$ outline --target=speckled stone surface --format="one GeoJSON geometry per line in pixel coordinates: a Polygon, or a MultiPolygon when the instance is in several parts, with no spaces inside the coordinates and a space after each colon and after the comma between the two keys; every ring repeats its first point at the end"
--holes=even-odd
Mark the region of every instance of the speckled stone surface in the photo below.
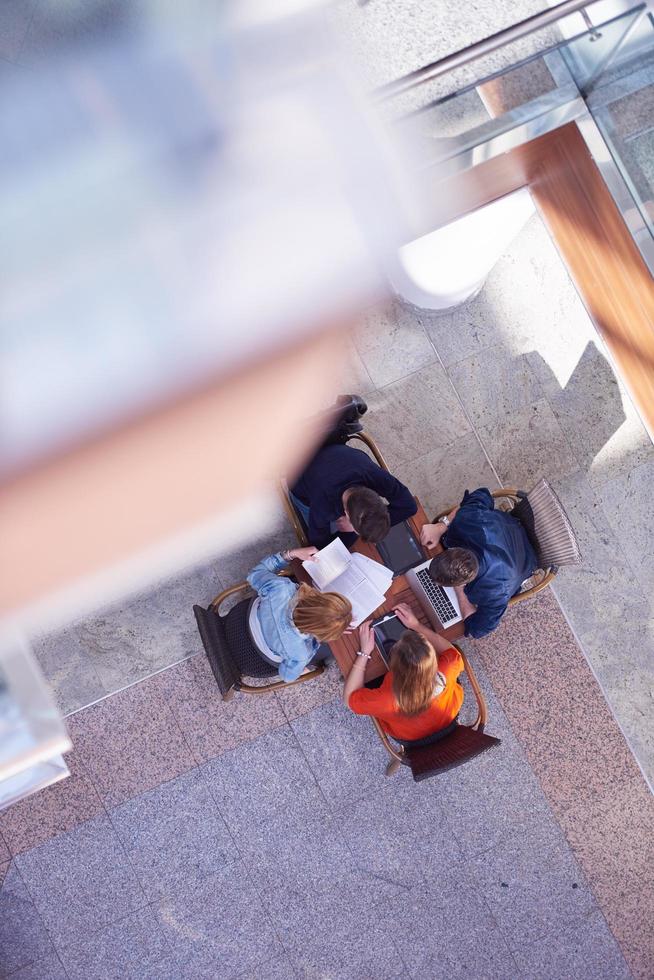
{"type": "Polygon", "coordinates": [[[375,386],[379,388],[398,380],[436,361],[436,354],[417,316],[396,302],[374,308],[365,315],[354,331],[354,341],[360,355],[375,386]]]}
{"type": "Polygon", "coordinates": [[[54,949],[44,923],[38,911],[15,863],[0,864],[0,975],[4,978],[20,968],[53,953],[54,949]]]}
{"type": "Polygon", "coordinates": [[[146,898],[131,868],[120,842],[107,817],[103,815],[95,817],[71,831],[19,855],[15,861],[32,899],[55,944],[59,946],[82,939],[87,939],[94,932],[146,905],[146,898]]]}
{"type": "Polygon", "coordinates": [[[60,954],[69,980],[115,980],[119,978],[123,980],[154,980],[174,977],[179,967],[174,961],[171,950],[162,933],[151,909],[146,907],[93,934],[93,943],[81,935],[75,943],[67,943],[60,946],[60,954]]]}
{"type": "Polygon", "coordinates": [[[192,753],[164,697],[162,675],[156,675],[110,698],[74,715],[69,720],[69,731],[79,759],[106,806],[113,806],[186,771],[196,765],[192,753]]]}
{"type": "Polygon", "coordinates": [[[319,677],[306,683],[285,688],[275,692],[275,696],[286,718],[290,721],[307,713],[320,705],[342,698],[343,680],[337,665],[332,663],[319,677]]]}
{"type": "Polygon", "coordinates": [[[366,416],[366,428],[383,447],[383,451],[390,467],[395,467],[425,454],[425,449],[446,445],[470,430],[470,425],[446,375],[444,369],[435,362],[401,380],[388,385],[368,397],[369,412],[366,416]]]}
{"type": "Polygon", "coordinates": [[[597,897],[609,925],[620,944],[634,976],[640,980],[645,980],[654,974],[654,820],[654,798],[637,774],[604,795],[568,810],[562,817],[562,824],[597,897]]]}
{"type": "Polygon", "coordinates": [[[199,655],[160,674],[161,686],[176,722],[192,752],[196,762],[202,763],[269,730],[286,724],[286,718],[278,701],[271,695],[250,695],[236,693],[232,700],[225,703],[222,699],[205,656],[199,655]]]}
{"type": "Polygon", "coordinates": [[[66,754],[65,760],[70,770],[70,776],[0,812],[0,829],[12,853],[16,854],[33,847],[59,834],[70,830],[79,824],[104,811],[103,804],[92,781],[79,761],[77,751],[66,754]]]}

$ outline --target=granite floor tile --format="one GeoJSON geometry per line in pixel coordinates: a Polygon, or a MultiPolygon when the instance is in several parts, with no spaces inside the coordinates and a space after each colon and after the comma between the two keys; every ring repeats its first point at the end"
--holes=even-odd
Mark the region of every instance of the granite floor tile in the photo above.
{"type": "Polygon", "coordinates": [[[278,980],[297,980],[297,975],[291,961],[287,955],[283,954],[275,957],[274,959],[263,962],[253,970],[249,970],[244,973],[238,975],[238,980],[278,980]]]}
{"type": "Polygon", "coordinates": [[[555,393],[548,393],[548,402],[582,469],[589,472],[594,482],[601,482],[618,475],[625,468],[630,469],[654,453],[654,448],[623,387],[619,382],[601,344],[589,341],[573,373],[564,387],[555,393]]]}
{"type": "Polygon", "coordinates": [[[549,936],[515,950],[514,954],[521,980],[567,980],[571,977],[591,977],[595,980],[630,980],[631,976],[619,946],[611,933],[601,912],[597,911],[586,917],[573,921],[557,935],[555,941],[549,936]]]}
{"type": "Polygon", "coordinates": [[[615,533],[619,536],[623,550],[636,576],[646,593],[651,596],[654,591],[654,531],[651,520],[651,489],[654,478],[654,458],[633,468],[625,475],[604,483],[599,490],[599,495],[603,503],[604,510],[615,533]]]}
{"type": "Polygon", "coordinates": [[[170,708],[197,762],[203,763],[264,733],[288,724],[278,701],[272,694],[259,696],[236,693],[232,700],[225,703],[222,699],[206,657],[202,654],[172,668],[160,674],[170,708]]]}
{"type": "Polygon", "coordinates": [[[376,905],[377,918],[387,936],[395,943],[411,977],[486,978],[494,980],[516,978],[515,962],[505,940],[482,898],[460,870],[452,869],[451,873],[442,875],[439,881],[385,895],[376,905]]]}
{"type": "Polygon", "coordinates": [[[409,886],[422,882],[425,874],[433,878],[462,862],[461,850],[432,781],[421,784],[396,783],[391,777],[385,787],[370,797],[347,805],[337,813],[335,818],[359,869],[384,880],[409,886]]]}
{"type": "Polygon", "coordinates": [[[543,477],[551,481],[557,477],[566,475],[578,470],[578,461],[548,402],[544,399],[539,399],[530,404],[523,405],[495,420],[479,426],[479,435],[490,456],[503,486],[517,486],[528,491],[543,477]]]}
{"type": "MultiPolygon", "coordinates": [[[[323,706],[304,716],[293,721],[291,725],[329,806],[336,810],[349,801],[362,798],[377,791],[383,785],[386,778],[384,774],[388,757],[369,719],[355,715],[347,710],[342,703],[334,702],[323,706]]],[[[405,766],[393,778],[399,782],[412,779],[405,766]]]]}
{"type": "Polygon", "coordinates": [[[20,855],[15,859],[35,905],[56,944],[78,941],[145,905],[146,899],[135,877],[116,834],[106,816],[98,816],[72,830],[20,855]]]}
{"type": "Polygon", "coordinates": [[[357,980],[388,980],[405,976],[406,970],[395,944],[377,919],[372,902],[363,905],[352,896],[345,884],[336,882],[330,889],[310,900],[289,891],[283,895],[283,905],[272,909],[277,932],[300,978],[330,977],[357,980]],[[299,922],[303,923],[303,929],[296,928],[299,922]]]}
{"type": "Polygon", "coordinates": [[[295,968],[295,975],[302,980],[313,980],[317,977],[328,977],[337,980],[397,980],[406,976],[406,968],[395,945],[390,942],[378,925],[370,924],[358,930],[358,936],[345,940],[341,932],[334,932],[320,943],[299,947],[291,953],[291,960],[295,968]]]}
{"type": "Polygon", "coordinates": [[[163,674],[158,674],[71,717],[69,721],[70,734],[80,761],[92,779],[101,798],[107,807],[114,806],[192,768],[195,761],[163,694],[163,674]]]}
{"type": "Polygon", "coordinates": [[[1,832],[0,833],[0,865],[9,860],[11,856],[10,850],[1,832]]]}
{"type": "Polygon", "coordinates": [[[82,645],[73,626],[51,634],[34,638],[32,642],[32,648],[46,679],[52,688],[59,708],[63,714],[74,712],[100,699],[110,692],[105,686],[87,652],[82,645]]]}
{"type": "Polygon", "coordinates": [[[261,822],[267,822],[277,814],[287,814],[289,810],[298,810],[309,814],[313,808],[323,803],[316,779],[307,762],[293,733],[287,726],[267,733],[230,751],[207,763],[202,769],[203,777],[217,807],[231,831],[235,832],[261,822]]]}
{"type": "Polygon", "coordinates": [[[542,398],[542,390],[525,356],[515,356],[500,346],[494,346],[486,349],[449,368],[449,375],[474,425],[494,430],[499,420],[513,420],[517,414],[542,398]]]}
{"type": "Polygon", "coordinates": [[[345,342],[345,351],[339,375],[335,380],[334,389],[334,400],[340,393],[356,393],[364,396],[374,390],[375,386],[357,349],[354,342],[354,330],[345,342]]]}
{"type": "Polygon", "coordinates": [[[15,863],[0,865],[0,977],[4,978],[19,969],[54,953],[54,949],[46,928],[15,863]]]}
{"type": "Polygon", "coordinates": [[[480,892],[484,897],[510,948],[515,951],[548,935],[553,940],[571,919],[582,917],[595,909],[595,900],[587,884],[582,870],[573,857],[558,828],[553,826],[550,832],[522,833],[518,836],[511,835],[490,850],[478,856],[469,866],[480,892]]]}
{"type": "Polygon", "coordinates": [[[420,457],[405,463],[396,468],[395,475],[405,483],[421,502],[430,521],[441,509],[459,502],[465,489],[474,489],[481,486],[487,486],[492,489],[498,487],[499,483],[476,435],[471,432],[420,457]]]}
{"type": "Polygon", "coordinates": [[[105,811],[102,802],[91,780],[78,759],[77,754],[74,750],[64,757],[70,771],[70,776],[14,804],[0,813],[0,830],[14,855],[36,846],[57,835],[69,831],[79,824],[105,811]]]}
{"type": "Polygon", "coordinates": [[[635,772],[635,763],[606,703],[605,699],[552,594],[544,593],[535,599],[510,609],[500,630],[481,641],[468,641],[467,647],[471,657],[480,658],[493,677],[495,688],[510,710],[512,726],[557,814],[579,801],[621,785],[630,772],[635,772]],[[602,766],[596,765],[599,757],[603,759],[602,766]]]}
{"type": "Polygon", "coordinates": [[[356,327],[354,338],[357,349],[375,386],[379,388],[398,380],[436,361],[436,354],[417,315],[397,302],[391,302],[383,306],[376,307],[366,313],[356,327]]]}
{"type": "MultiPolygon", "coordinates": [[[[54,953],[49,955],[26,966],[11,974],[11,980],[68,980],[68,976],[58,956],[54,953]]],[[[0,971],[0,976],[4,975],[0,971]]]]}
{"type": "Polygon", "coordinates": [[[561,822],[570,843],[590,883],[614,935],[619,942],[634,976],[645,977],[654,970],[654,851],[646,844],[654,839],[654,798],[641,777],[633,776],[617,791],[610,792],[603,798],[591,800],[563,814],[561,822]]]}
{"type": "Polygon", "coordinates": [[[69,980],[159,980],[174,977],[175,971],[170,948],[151,909],[144,908],[95,933],[91,943],[85,935],[73,943],[61,945],[59,951],[69,980]]]}
{"type": "Polygon", "coordinates": [[[233,864],[202,882],[193,895],[165,899],[154,908],[161,928],[177,959],[180,980],[204,980],[208,977],[219,977],[224,980],[255,969],[282,951],[266,912],[260,903],[242,865],[233,864]]]}
{"type": "Polygon", "coordinates": [[[201,773],[196,769],[174,779],[111,810],[109,816],[144,891],[150,901],[191,890],[201,881],[222,868],[225,864],[238,859],[238,853],[201,773]]]}
{"type": "Polygon", "coordinates": [[[343,679],[337,664],[331,664],[322,675],[310,682],[276,691],[275,696],[287,720],[291,721],[305,714],[322,705],[339,699],[342,695],[343,679]]]}
{"type": "Polygon", "coordinates": [[[207,605],[224,588],[217,572],[219,561],[212,560],[198,566],[181,570],[174,578],[151,584],[147,591],[89,617],[75,626],[74,631],[106,689],[116,691],[200,651],[202,647],[192,610],[193,604],[207,605]]]}
{"type": "Polygon", "coordinates": [[[435,362],[401,380],[388,385],[368,398],[369,410],[365,418],[365,427],[378,442],[391,469],[425,455],[427,451],[450,444],[459,437],[470,431],[470,425],[443,368],[435,362]]]}

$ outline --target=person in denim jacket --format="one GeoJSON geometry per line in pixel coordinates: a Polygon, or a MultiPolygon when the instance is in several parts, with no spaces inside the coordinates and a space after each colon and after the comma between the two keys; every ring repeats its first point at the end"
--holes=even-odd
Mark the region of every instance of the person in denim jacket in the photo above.
{"type": "Polygon", "coordinates": [[[293,559],[306,560],[312,559],[318,549],[311,546],[272,554],[258,563],[247,576],[247,581],[260,598],[257,614],[263,637],[270,650],[280,658],[279,675],[286,683],[297,679],[317,653],[321,643],[338,639],[349,626],[352,618],[352,609],[349,600],[334,592],[322,592],[305,584],[299,585],[289,578],[278,575],[293,559]]]}

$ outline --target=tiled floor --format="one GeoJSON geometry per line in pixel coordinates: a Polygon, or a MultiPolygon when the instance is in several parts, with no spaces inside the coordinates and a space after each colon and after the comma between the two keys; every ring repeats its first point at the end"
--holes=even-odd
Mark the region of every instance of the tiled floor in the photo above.
{"type": "Polygon", "coordinates": [[[74,776],[0,814],[0,835],[12,857],[0,866],[5,878],[0,894],[0,976],[92,980],[130,977],[149,980],[318,977],[348,980],[397,977],[578,978],[648,978],[653,966],[647,931],[654,920],[651,855],[642,847],[654,819],[652,802],[554,599],[548,594],[508,614],[501,642],[467,644],[489,704],[489,730],[503,738],[500,746],[459,769],[417,785],[404,769],[390,779],[384,776],[386,757],[370,723],[344,710],[335,668],[309,686],[259,698],[237,695],[231,703],[221,702],[202,654],[74,715],[74,776]],[[575,773],[555,765],[557,737],[563,756],[573,751],[575,773]],[[571,721],[558,734],[545,708],[558,718],[569,704],[571,721]],[[597,773],[597,753],[605,747],[614,763],[597,773]]]}

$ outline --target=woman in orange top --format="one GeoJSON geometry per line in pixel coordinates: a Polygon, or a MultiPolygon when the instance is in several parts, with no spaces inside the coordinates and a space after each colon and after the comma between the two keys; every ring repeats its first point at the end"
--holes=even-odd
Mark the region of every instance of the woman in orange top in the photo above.
{"type": "Polygon", "coordinates": [[[459,713],[464,697],[463,688],[456,682],[464,667],[461,655],[448,641],[422,626],[406,604],[400,604],[394,611],[408,629],[392,648],[390,668],[380,687],[374,689],[364,688],[365,668],[375,646],[374,634],[369,622],[361,625],[359,632],[361,650],[348,676],[344,690],[344,701],[351,710],[358,714],[374,716],[389,735],[403,742],[411,742],[426,738],[451,724],[459,713]]]}

